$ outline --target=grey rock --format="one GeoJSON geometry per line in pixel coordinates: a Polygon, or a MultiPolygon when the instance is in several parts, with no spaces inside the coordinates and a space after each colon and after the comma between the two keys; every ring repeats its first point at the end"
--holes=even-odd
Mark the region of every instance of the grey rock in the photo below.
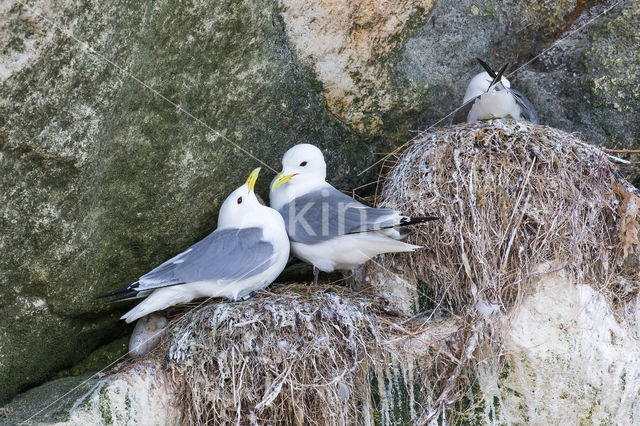
{"type": "MultiPolygon", "coordinates": [[[[420,131],[435,124],[459,105],[469,77],[480,71],[474,59],[481,56],[496,68],[507,61],[520,69],[508,78],[536,105],[542,123],[580,134],[588,142],[627,148],[640,146],[640,49],[640,0],[627,0],[583,28],[578,28],[615,3],[555,1],[393,0],[393,15],[373,0],[348,5],[348,13],[335,13],[294,0],[214,3],[127,2],[87,3],[35,1],[28,8],[13,0],[0,3],[0,193],[0,383],[0,401],[83,359],[90,351],[123,333],[117,318],[126,305],[105,306],[93,297],[128,283],[212,231],[220,203],[259,163],[241,150],[247,150],[276,170],[284,150],[300,141],[316,144],[327,152],[330,182],[345,190],[374,180],[377,170],[359,177],[356,172],[373,163],[375,152],[388,152],[420,131]],[[313,49],[321,37],[304,37],[305,25],[295,26],[296,19],[314,24],[320,35],[343,34],[346,42],[339,50],[340,66],[326,70],[336,49],[313,49]],[[335,81],[349,82],[335,90],[335,81]]],[[[258,190],[264,193],[270,177],[265,166],[258,190]]],[[[626,172],[638,183],[637,168],[626,172]]]]}
{"type": "MultiPolygon", "coordinates": [[[[0,67],[0,312],[0,401],[4,401],[25,386],[42,381],[48,374],[77,362],[97,346],[114,337],[123,327],[117,320],[123,305],[106,306],[93,297],[128,283],[215,229],[217,208],[229,192],[242,183],[258,163],[232,144],[238,145],[277,170],[282,152],[303,140],[332,150],[329,159],[334,176],[345,186],[354,186],[353,172],[373,158],[368,143],[326,111],[311,74],[300,65],[288,43],[276,3],[269,1],[188,5],[166,2],[110,4],[41,1],[25,6],[13,1],[2,3],[0,67]],[[125,70],[118,69],[69,36],[67,31],[125,70]],[[166,98],[211,126],[214,132],[167,102],[166,98]],[[139,84],[131,75],[145,82],[152,90],[139,84]]],[[[264,192],[271,177],[265,167],[258,191],[264,192]]]]}
{"type": "Polygon", "coordinates": [[[69,412],[76,405],[77,401],[93,387],[98,380],[88,375],[57,379],[19,395],[3,408],[4,416],[0,415],[0,425],[14,425],[22,423],[29,424],[49,424],[67,421],[69,417],[69,412]]]}
{"type": "Polygon", "coordinates": [[[153,313],[142,318],[137,321],[129,342],[129,355],[133,358],[138,358],[148,353],[158,345],[165,332],[168,322],[166,317],[157,313],[153,313]]]}

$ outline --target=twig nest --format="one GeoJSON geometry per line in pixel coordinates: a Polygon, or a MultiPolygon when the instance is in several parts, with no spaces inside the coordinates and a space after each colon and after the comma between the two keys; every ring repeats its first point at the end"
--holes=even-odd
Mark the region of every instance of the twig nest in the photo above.
{"type": "Polygon", "coordinates": [[[234,423],[245,418],[248,424],[262,424],[266,418],[289,424],[304,424],[306,419],[313,419],[320,424],[350,424],[355,422],[361,395],[368,395],[367,366],[391,348],[385,344],[380,324],[375,315],[381,308],[374,299],[350,298],[331,291],[306,295],[286,290],[279,294],[260,295],[245,302],[209,305],[188,314],[176,322],[170,336],[171,343],[168,349],[168,366],[183,399],[183,412],[194,422],[234,423]]]}
{"type": "Polygon", "coordinates": [[[636,190],[618,172],[609,155],[569,134],[552,128],[515,121],[494,121],[486,123],[461,125],[420,135],[395,159],[385,179],[379,205],[396,209],[412,216],[436,214],[442,220],[415,228],[409,242],[425,247],[413,253],[393,255],[365,265],[358,273],[359,281],[380,285],[382,293],[393,298],[398,292],[398,280],[405,280],[405,299],[393,302],[410,310],[419,310],[435,305],[440,309],[454,310],[480,302],[481,311],[489,314],[508,311],[527,288],[528,278],[539,273],[541,265],[546,265],[547,270],[564,269],[580,283],[591,285],[606,295],[620,312],[637,296],[640,277],[637,266],[640,199],[636,190]]]}

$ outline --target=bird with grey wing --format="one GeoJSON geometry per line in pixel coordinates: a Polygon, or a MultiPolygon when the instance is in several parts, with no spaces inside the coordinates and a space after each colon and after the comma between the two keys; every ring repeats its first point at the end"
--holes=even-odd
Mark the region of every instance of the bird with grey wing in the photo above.
{"type": "Polygon", "coordinates": [[[515,120],[525,120],[537,124],[539,119],[532,103],[520,92],[512,88],[509,80],[503,74],[509,64],[505,64],[497,73],[481,59],[477,59],[485,70],[472,78],[466,90],[462,106],[453,117],[452,123],[473,122],[497,118],[511,118],[515,120]]]}
{"type": "Polygon", "coordinates": [[[272,181],[270,193],[270,205],[282,215],[291,244],[291,251],[298,258],[313,265],[314,277],[314,284],[317,284],[319,271],[330,272],[337,270],[348,270],[367,261],[377,254],[395,252],[409,252],[421,247],[400,241],[411,233],[407,226],[438,219],[434,217],[407,217],[392,209],[369,207],[342,193],[326,182],[326,164],[322,152],[315,146],[308,144],[299,144],[288,150],[284,155],[282,161],[283,171],[272,181]]]}
{"type": "Polygon", "coordinates": [[[142,302],[121,317],[128,323],[156,311],[203,297],[222,297],[232,300],[238,300],[266,287],[273,282],[285,267],[289,256],[290,245],[281,215],[276,211],[260,203],[253,192],[260,168],[251,173],[245,184],[233,191],[225,200],[220,209],[217,229],[200,241],[141,277],[136,282],[99,297],[114,297],[116,301],[147,297],[142,302]]]}

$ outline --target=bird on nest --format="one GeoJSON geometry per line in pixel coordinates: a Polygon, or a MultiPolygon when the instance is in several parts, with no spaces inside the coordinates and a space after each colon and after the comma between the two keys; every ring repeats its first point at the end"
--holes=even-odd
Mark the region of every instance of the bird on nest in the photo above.
{"type": "Polygon", "coordinates": [[[512,88],[509,80],[503,76],[508,64],[504,65],[497,73],[486,63],[480,59],[477,59],[485,70],[472,78],[466,90],[462,105],[452,119],[452,123],[473,122],[498,118],[510,118],[516,120],[524,120],[537,124],[539,119],[532,103],[520,92],[512,88]]]}
{"type": "Polygon", "coordinates": [[[389,208],[373,208],[365,205],[338,190],[326,182],[326,164],[322,152],[315,146],[308,144],[299,144],[288,150],[284,155],[282,161],[283,169],[272,182],[270,192],[270,205],[282,215],[291,244],[291,251],[298,258],[313,265],[314,285],[317,284],[319,271],[328,272],[351,269],[382,253],[401,252],[410,252],[421,247],[400,241],[411,233],[407,226],[438,219],[430,216],[420,217],[409,217],[389,208]]]}
{"type": "Polygon", "coordinates": [[[203,297],[223,297],[234,301],[248,297],[252,292],[265,288],[274,281],[284,268],[289,257],[289,242],[282,217],[278,212],[260,203],[253,192],[260,168],[252,172],[245,183],[230,194],[225,200],[220,209],[217,229],[203,239],[144,275],[135,282],[99,297],[114,297],[114,302],[145,297],[147,298],[120,318],[129,323],[156,311],[203,297]]]}

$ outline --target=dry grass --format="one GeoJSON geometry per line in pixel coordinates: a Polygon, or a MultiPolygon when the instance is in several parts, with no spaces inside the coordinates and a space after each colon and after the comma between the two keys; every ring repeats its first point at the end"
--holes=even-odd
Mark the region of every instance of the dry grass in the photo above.
{"type": "Polygon", "coordinates": [[[493,313],[507,318],[530,289],[533,276],[563,268],[578,283],[590,285],[606,296],[619,319],[632,318],[640,285],[640,272],[638,265],[639,198],[637,190],[625,181],[605,153],[564,132],[526,123],[496,121],[491,123],[458,126],[434,131],[419,137],[388,165],[390,169],[383,181],[379,205],[392,207],[412,216],[435,214],[443,219],[434,226],[418,227],[410,242],[426,247],[411,255],[386,256],[380,264],[368,263],[364,275],[374,277],[384,268],[396,271],[413,282],[426,281],[433,289],[436,301],[435,314],[459,316],[462,323],[452,355],[458,362],[442,356],[433,368],[440,370],[436,381],[425,382],[425,391],[438,395],[430,413],[425,412],[418,423],[425,423],[446,412],[451,420],[457,404],[469,391],[469,377],[473,376],[471,357],[476,353],[499,357],[503,330],[493,313]],[[445,298],[454,311],[438,312],[445,298]]]}
{"type": "MultiPolygon", "coordinates": [[[[371,398],[370,374],[402,356],[402,347],[396,341],[406,337],[405,332],[395,326],[396,315],[387,308],[385,301],[370,295],[356,296],[341,287],[301,287],[293,285],[281,287],[274,292],[265,292],[246,302],[208,305],[188,313],[175,322],[168,337],[166,360],[177,394],[182,396],[181,406],[187,422],[193,424],[242,424],[333,425],[356,424],[360,418],[381,416],[380,409],[371,398]]],[[[422,333],[435,343],[448,337],[433,333],[422,333]]]]}

